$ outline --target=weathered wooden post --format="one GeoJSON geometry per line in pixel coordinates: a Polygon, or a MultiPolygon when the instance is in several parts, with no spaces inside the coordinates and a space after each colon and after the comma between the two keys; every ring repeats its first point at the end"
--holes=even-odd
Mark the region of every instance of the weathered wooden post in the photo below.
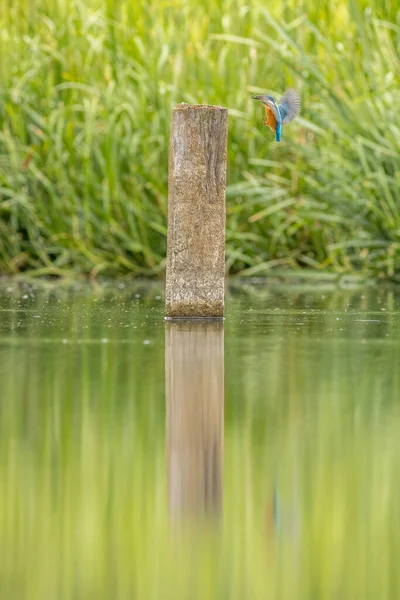
{"type": "Polygon", "coordinates": [[[197,516],[219,516],[222,510],[223,468],[224,392],[224,338],[223,323],[216,321],[182,321],[166,322],[165,336],[166,384],[166,429],[168,497],[170,514],[175,519],[197,516]]]}
{"type": "Polygon", "coordinates": [[[223,318],[224,309],[225,239],[225,205],[228,111],[224,108],[213,106],[180,104],[173,109],[170,140],[168,222],[165,318],[190,317],[223,318]]]}

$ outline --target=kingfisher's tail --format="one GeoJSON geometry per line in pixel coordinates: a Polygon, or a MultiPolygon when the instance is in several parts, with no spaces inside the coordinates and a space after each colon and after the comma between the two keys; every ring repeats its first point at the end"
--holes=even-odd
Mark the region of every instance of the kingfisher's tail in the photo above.
{"type": "Polygon", "coordinates": [[[281,137],[282,125],[278,123],[277,122],[276,129],[276,141],[279,142],[281,141],[281,137]]]}

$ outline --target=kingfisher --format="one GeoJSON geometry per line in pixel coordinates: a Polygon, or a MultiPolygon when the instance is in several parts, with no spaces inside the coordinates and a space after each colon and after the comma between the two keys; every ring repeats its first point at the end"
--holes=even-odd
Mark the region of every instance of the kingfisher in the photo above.
{"type": "Polygon", "coordinates": [[[263,120],[263,124],[269,127],[275,135],[277,142],[280,142],[281,138],[282,126],[292,121],[298,114],[300,110],[300,98],[298,93],[292,88],[288,88],[285,92],[281,100],[280,104],[277,104],[274,97],[266,94],[262,95],[253,95],[252,98],[256,100],[260,100],[265,106],[266,117],[263,120]]]}

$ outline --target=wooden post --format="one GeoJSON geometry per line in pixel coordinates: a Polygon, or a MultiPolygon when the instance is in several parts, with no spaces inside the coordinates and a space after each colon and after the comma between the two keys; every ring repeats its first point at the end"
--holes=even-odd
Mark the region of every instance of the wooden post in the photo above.
{"type": "Polygon", "coordinates": [[[167,256],[165,318],[184,317],[205,317],[222,318],[224,311],[225,239],[225,204],[228,114],[227,109],[214,106],[180,104],[173,109],[170,140],[167,256]]]}
{"type": "Polygon", "coordinates": [[[220,515],[222,510],[224,403],[224,342],[223,323],[216,321],[180,321],[166,323],[165,338],[166,370],[166,429],[168,497],[170,514],[174,518],[199,516],[220,515]]]}

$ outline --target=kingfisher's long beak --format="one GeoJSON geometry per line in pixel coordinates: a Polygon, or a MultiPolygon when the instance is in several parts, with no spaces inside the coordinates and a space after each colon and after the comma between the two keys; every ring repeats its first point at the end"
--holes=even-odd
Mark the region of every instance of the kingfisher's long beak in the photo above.
{"type": "Polygon", "coordinates": [[[252,99],[259,100],[261,100],[262,96],[260,95],[252,95],[252,99]]]}

